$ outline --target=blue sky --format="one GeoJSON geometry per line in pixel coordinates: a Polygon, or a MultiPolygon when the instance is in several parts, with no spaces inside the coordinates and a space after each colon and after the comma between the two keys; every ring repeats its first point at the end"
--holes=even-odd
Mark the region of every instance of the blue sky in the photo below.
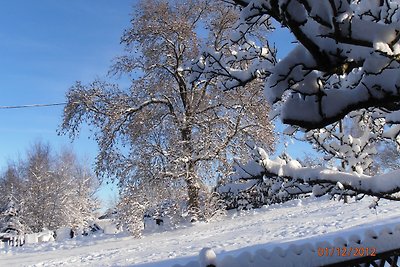
{"type": "MultiPolygon", "coordinates": [[[[102,0],[37,0],[33,1],[21,0],[14,0],[1,2],[0,16],[0,106],[57,103],[64,102],[67,89],[79,79],[85,83],[99,77],[104,77],[107,72],[113,58],[122,53],[122,48],[119,44],[120,37],[124,29],[129,26],[130,15],[136,0],[120,0],[116,1],[102,0]]],[[[17,109],[0,109],[0,170],[4,168],[8,160],[14,160],[23,155],[28,148],[37,140],[48,142],[56,149],[72,145],[78,155],[93,160],[97,151],[96,142],[88,139],[89,131],[83,131],[82,135],[72,143],[68,136],[58,136],[56,131],[61,122],[63,106],[56,107],[17,109]]],[[[291,37],[283,31],[279,31],[272,36],[280,50],[280,56],[286,54],[291,46],[291,37]]],[[[106,187],[102,194],[103,198],[112,195],[106,187]]],[[[294,147],[295,151],[301,147],[294,147]]]]}
{"type": "MultiPolygon", "coordinates": [[[[1,2],[0,16],[0,106],[18,105],[42,103],[57,103],[65,101],[65,94],[70,86],[77,80],[88,82],[97,77],[101,77],[106,74],[112,58],[121,53],[121,47],[118,42],[124,28],[129,26],[130,14],[135,1],[127,0],[110,1],[106,0],[37,0],[33,1],[19,0],[1,2]]],[[[58,107],[0,110],[0,170],[4,168],[9,160],[14,160],[23,155],[27,148],[37,140],[48,142],[56,149],[72,145],[79,156],[93,159],[96,153],[96,145],[93,140],[88,140],[89,133],[85,130],[81,137],[72,143],[67,136],[58,136],[56,131],[61,122],[62,106],[58,107]]]]}
{"type": "MultiPolygon", "coordinates": [[[[129,24],[129,15],[133,1],[121,0],[112,2],[104,0],[59,0],[55,1],[49,0],[28,1],[14,0],[2,3],[0,14],[0,83],[1,92],[0,106],[11,105],[64,102],[67,89],[77,80],[88,81],[105,74],[113,57],[121,52],[119,38],[122,32],[129,24]]],[[[0,167],[4,166],[7,158],[14,158],[36,140],[50,141],[56,147],[71,144],[67,136],[60,137],[56,135],[56,130],[61,121],[62,107],[11,110],[0,110],[0,167]]],[[[79,154],[87,153],[92,157],[95,147],[93,142],[88,142],[87,137],[74,141],[74,146],[79,148],[79,154]]]]}

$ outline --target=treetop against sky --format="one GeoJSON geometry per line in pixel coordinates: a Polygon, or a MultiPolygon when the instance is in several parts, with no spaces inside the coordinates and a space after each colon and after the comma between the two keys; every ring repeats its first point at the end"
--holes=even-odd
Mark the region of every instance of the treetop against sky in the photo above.
{"type": "MultiPolygon", "coordinates": [[[[58,1],[42,0],[33,2],[18,0],[3,3],[0,13],[0,40],[0,81],[1,91],[0,106],[16,106],[21,105],[63,103],[68,89],[78,80],[88,82],[96,78],[104,78],[107,74],[113,58],[121,54],[123,48],[120,44],[120,39],[124,30],[129,26],[130,17],[134,9],[135,1],[127,0],[110,3],[105,0],[70,1],[64,0],[58,1]]],[[[30,145],[39,140],[49,142],[55,150],[62,146],[71,146],[71,140],[66,136],[57,136],[57,130],[61,122],[63,105],[47,107],[14,109],[0,109],[0,169],[4,169],[8,161],[18,159],[30,145]]],[[[95,141],[88,139],[90,132],[84,127],[82,134],[72,144],[78,155],[86,157],[92,162],[97,152],[95,141]]],[[[279,58],[291,49],[293,39],[287,31],[279,30],[271,35],[271,39],[277,44],[279,58]]]]}
{"type": "MultiPolygon", "coordinates": [[[[71,1],[58,1],[42,0],[33,2],[17,0],[10,2],[4,3],[0,12],[0,35],[1,39],[0,46],[0,73],[1,93],[0,106],[59,103],[65,102],[65,94],[67,90],[76,80],[89,81],[106,75],[113,58],[121,54],[122,48],[119,42],[124,29],[128,27],[135,1],[125,0],[111,3],[105,0],[71,1]]],[[[14,109],[0,109],[0,148],[0,167],[4,167],[8,159],[14,159],[36,140],[43,140],[48,141],[57,147],[71,144],[67,136],[58,136],[56,131],[61,121],[62,106],[51,107],[14,109]]],[[[96,148],[94,143],[87,140],[87,135],[83,134],[81,138],[74,142],[79,154],[86,154],[90,157],[94,157],[96,148]]],[[[288,51],[291,41],[288,33],[280,31],[271,37],[278,42],[280,54],[288,51]]]]}

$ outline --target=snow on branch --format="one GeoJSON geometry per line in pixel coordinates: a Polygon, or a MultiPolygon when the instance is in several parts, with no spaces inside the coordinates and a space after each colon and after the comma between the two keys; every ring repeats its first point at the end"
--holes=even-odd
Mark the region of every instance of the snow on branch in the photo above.
{"type": "Polygon", "coordinates": [[[280,177],[284,177],[313,185],[318,184],[326,184],[339,185],[345,189],[357,192],[361,194],[365,194],[382,198],[396,200],[400,200],[400,198],[394,195],[392,195],[400,191],[400,170],[395,171],[381,175],[371,176],[355,173],[357,172],[349,173],[343,172],[323,167],[311,168],[313,167],[303,167],[297,160],[284,161],[278,158],[274,160],[269,158],[265,151],[258,147],[256,150],[259,156],[259,163],[265,168],[264,175],[269,176],[275,175],[280,177]]]}
{"type": "Polygon", "coordinates": [[[227,8],[225,14],[221,14],[221,18],[216,17],[212,23],[219,25],[231,24],[229,28],[225,28],[221,26],[214,30],[213,34],[216,36],[217,41],[210,45],[202,47],[201,54],[197,59],[192,61],[188,66],[191,72],[191,81],[209,80],[218,77],[219,79],[219,86],[224,90],[231,90],[235,88],[243,86],[257,78],[263,78],[271,75],[270,68],[276,64],[276,51],[268,42],[266,38],[266,33],[270,32],[273,27],[270,18],[264,14],[255,14],[250,18],[239,18],[235,10],[227,8]]]}
{"type": "MultiPolygon", "coordinates": [[[[281,103],[280,115],[283,122],[307,129],[321,128],[337,121],[353,110],[372,107],[389,108],[392,112],[400,109],[399,105],[393,106],[393,103],[400,101],[400,10],[398,1],[374,1],[322,0],[318,1],[290,0],[234,0],[235,4],[242,7],[241,15],[237,24],[250,26],[256,18],[270,16],[283,26],[289,29],[298,41],[297,47],[282,60],[276,64],[264,65],[250,64],[253,69],[248,69],[242,77],[237,75],[237,70],[231,72],[226,68],[223,75],[232,77],[223,85],[227,88],[245,83],[252,77],[256,79],[258,70],[266,80],[264,92],[270,103],[281,103]]],[[[222,73],[219,59],[209,63],[217,73],[222,73]]],[[[237,31],[231,41],[240,39],[240,35],[245,38],[245,31],[237,31]]]]}

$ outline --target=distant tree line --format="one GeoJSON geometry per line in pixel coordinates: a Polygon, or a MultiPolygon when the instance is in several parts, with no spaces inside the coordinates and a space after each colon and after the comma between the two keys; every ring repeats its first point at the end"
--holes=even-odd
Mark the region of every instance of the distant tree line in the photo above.
{"type": "Polygon", "coordinates": [[[19,236],[29,233],[36,233],[46,229],[55,230],[61,227],[84,228],[94,219],[94,212],[98,207],[98,202],[94,195],[98,186],[98,182],[88,166],[81,162],[71,150],[65,149],[60,152],[54,152],[48,144],[39,142],[34,144],[21,160],[9,163],[6,169],[0,176],[0,235],[4,233],[19,236]]]}

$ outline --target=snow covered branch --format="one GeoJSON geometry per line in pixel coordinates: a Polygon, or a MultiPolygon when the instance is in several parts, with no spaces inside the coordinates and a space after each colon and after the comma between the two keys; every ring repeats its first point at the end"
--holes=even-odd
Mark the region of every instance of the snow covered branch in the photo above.
{"type": "MultiPolygon", "coordinates": [[[[280,115],[284,123],[299,126],[306,129],[316,129],[338,121],[351,111],[371,107],[378,107],[399,110],[399,105],[392,105],[400,101],[400,62],[400,10],[398,1],[363,1],[329,0],[314,1],[310,0],[234,0],[235,4],[242,7],[242,13],[238,25],[250,25],[253,20],[262,16],[269,16],[291,31],[299,43],[293,51],[274,66],[265,67],[258,65],[258,70],[262,73],[266,73],[265,94],[271,103],[282,103],[280,115]]],[[[246,75],[237,84],[247,81],[251,75],[246,75]]],[[[241,78],[235,75],[236,70],[232,75],[236,79],[241,78]]],[[[226,88],[231,85],[227,81],[226,88]]],[[[238,31],[238,35],[245,33],[238,31]]]]}
{"type": "Polygon", "coordinates": [[[259,14],[249,18],[239,19],[236,11],[231,8],[226,8],[220,15],[211,22],[214,25],[221,25],[213,29],[212,33],[216,38],[213,44],[202,48],[200,57],[188,64],[188,69],[190,69],[192,81],[209,80],[218,77],[219,81],[219,87],[225,90],[231,90],[235,88],[243,86],[257,78],[265,78],[271,74],[270,68],[276,64],[276,50],[270,46],[266,37],[267,33],[273,28],[270,18],[264,14],[259,14]]]}
{"type": "Polygon", "coordinates": [[[297,160],[291,160],[287,162],[279,158],[274,160],[270,159],[263,149],[258,148],[257,150],[260,156],[259,164],[265,169],[262,175],[268,176],[274,176],[285,177],[291,180],[294,180],[312,185],[323,184],[327,184],[338,185],[344,189],[351,190],[361,194],[365,194],[382,198],[394,200],[400,200],[400,197],[394,194],[400,192],[400,178],[399,180],[400,170],[395,171],[385,174],[373,176],[364,175],[364,174],[342,172],[328,168],[320,167],[319,168],[303,167],[297,160]]]}

